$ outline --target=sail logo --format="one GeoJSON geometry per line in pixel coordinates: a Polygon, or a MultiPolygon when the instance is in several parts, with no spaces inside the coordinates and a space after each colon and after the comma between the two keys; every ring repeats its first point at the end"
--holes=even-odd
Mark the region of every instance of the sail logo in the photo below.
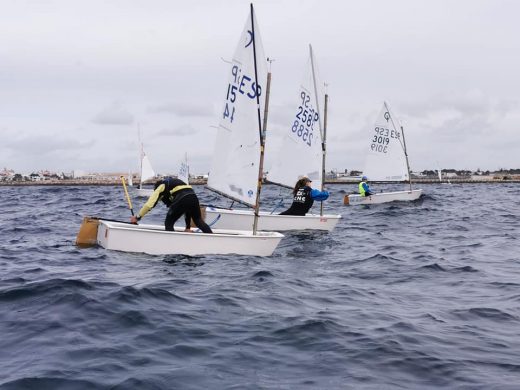
{"type": "Polygon", "coordinates": [[[384,118],[386,119],[387,123],[390,119],[391,118],[389,113],[388,111],[384,113],[384,118]]]}
{"type": "Polygon", "coordinates": [[[245,48],[246,48],[252,44],[253,40],[253,34],[251,30],[249,30],[248,29],[247,34],[248,32],[249,42],[246,43],[245,48]]]}

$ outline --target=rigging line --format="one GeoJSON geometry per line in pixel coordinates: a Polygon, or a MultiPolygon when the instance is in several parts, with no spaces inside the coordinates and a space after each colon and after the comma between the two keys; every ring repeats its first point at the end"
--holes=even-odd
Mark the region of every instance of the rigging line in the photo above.
{"type": "Polygon", "coordinates": [[[272,215],[276,210],[276,208],[277,210],[279,206],[283,205],[284,200],[282,197],[279,202],[271,212],[270,215],[272,215]]]}
{"type": "MultiPolygon", "coordinates": [[[[212,223],[206,224],[210,227],[214,225],[221,217],[221,214],[217,214],[219,215],[211,222],[212,223]]],[[[198,233],[201,232],[201,231],[198,227],[194,232],[198,233]]]]}
{"type": "MultiPolygon", "coordinates": [[[[408,177],[409,181],[410,191],[412,191],[412,186],[410,169],[405,140],[404,129],[402,125],[400,125],[401,132],[403,140],[404,141],[399,140],[405,155],[408,177]]],[[[393,118],[393,114],[391,112],[385,100],[384,105],[388,113],[394,129],[397,129],[394,122],[393,118]]]]}

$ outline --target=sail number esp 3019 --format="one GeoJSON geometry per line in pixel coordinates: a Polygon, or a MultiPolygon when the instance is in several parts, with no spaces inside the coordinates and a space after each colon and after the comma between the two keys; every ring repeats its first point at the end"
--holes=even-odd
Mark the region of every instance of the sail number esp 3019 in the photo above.
{"type": "Polygon", "coordinates": [[[377,127],[376,125],[375,129],[375,133],[373,138],[371,141],[371,151],[381,153],[387,153],[391,138],[395,139],[399,141],[400,139],[400,132],[395,130],[382,127],[377,127]]]}
{"type": "Polygon", "coordinates": [[[302,103],[298,108],[298,112],[296,114],[295,119],[292,126],[292,132],[298,137],[306,144],[309,146],[312,146],[313,133],[314,129],[313,127],[315,122],[318,120],[319,116],[310,103],[311,96],[307,93],[305,91],[301,91],[300,95],[302,103]]]}
{"type": "Polygon", "coordinates": [[[261,86],[256,84],[253,78],[245,74],[242,74],[242,71],[238,65],[233,65],[231,69],[231,80],[227,88],[226,101],[223,114],[223,120],[228,119],[232,124],[236,111],[235,101],[242,95],[246,96],[251,99],[256,99],[257,94],[260,98],[262,90],[261,86]]]}

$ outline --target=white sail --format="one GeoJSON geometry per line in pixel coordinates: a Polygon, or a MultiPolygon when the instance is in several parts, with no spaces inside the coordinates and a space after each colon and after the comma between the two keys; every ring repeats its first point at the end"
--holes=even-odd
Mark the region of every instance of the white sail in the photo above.
{"type": "Polygon", "coordinates": [[[250,15],[246,23],[229,68],[225,95],[226,99],[222,110],[208,183],[209,188],[254,207],[257,191],[257,185],[260,157],[260,127],[264,109],[264,93],[267,76],[267,65],[256,19],[253,15],[254,35],[250,15]],[[260,97],[260,114],[258,108],[257,93],[260,97]],[[257,65],[255,73],[255,53],[257,65]]]}
{"type": "Polygon", "coordinates": [[[440,169],[439,168],[438,173],[439,182],[442,182],[442,174],[440,169]]]}
{"type": "Polygon", "coordinates": [[[128,186],[131,187],[133,186],[133,176],[132,172],[129,172],[128,175],[128,186]]]}
{"type": "Polygon", "coordinates": [[[148,158],[146,154],[144,154],[142,160],[141,179],[141,183],[142,183],[147,180],[153,178],[155,175],[155,173],[148,158]]]}
{"type": "Polygon", "coordinates": [[[363,173],[371,181],[405,181],[409,179],[404,146],[403,136],[397,120],[393,115],[385,102],[381,111],[378,116],[374,126],[370,132],[370,141],[365,166],[363,173]]]}
{"type": "Polygon", "coordinates": [[[292,188],[299,178],[306,176],[312,180],[312,188],[321,189],[322,173],[322,140],[321,121],[318,103],[324,101],[324,94],[320,87],[321,83],[317,80],[312,68],[312,49],[311,49],[304,76],[296,96],[296,107],[290,123],[285,129],[281,147],[273,159],[273,163],[267,175],[268,181],[287,186],[292,188]]]}
{"type": "Polygon", "coordinates": [[[178,174],[178,178],[187,184],[189,184],[189,168],[187,154],[186,152],[184,159],[181,163],[178,174]]]}
{"type": "MultiPolygon", "coordinates": [[[[293,187],[299,176],[307,175],[313,179],[313,187],[318,188],[321,184],[322,161],[320,127],[318,100],[311,96],[317,97],[317,84],[313,86],[311,67],[310,65],[299,94],[301,110],[298,121],[298,125],[302,124],[304,127],[301,131],[299,139],[291,138],[292,131],[290,126],[286,129],[288,137],[285,141],[289,146],[283,146],[278,157],[278,166],[273,169],[268,177],[272,182],[276,179],[276,183],[293,187]],[[315,153],[311,163],[307,154],[315,150],[311,146],[319,147],[319,153],[315,153]],[[294,157],[286,160],[283,155],[290,149],[294,157]],[[291,144],[296,144],[297,140],[303,144],[293,148],[291,144]],[[308,138],[311,131],[315,135],[311,138],[308,138]],[[318,137],[315,144],[314,136],[318,137]],[[306,143],[310,139],[310,145],[306,143]]],[[[292,215],[281,215],[259,211],[223,209],[212,207],[205,207],[206,219],[215,227],[242,230],[250,228],[256,218],[258,222],[258,229],[271,231],[302,230],[321,230],[332,231],[340,219],[341,215],[320,214],[292,215]]],[[[297,136],[299,128],[295,132],[297,136]]]]}
{"type": "Polygon", "coordinates": [[[357,194],[350,194],[344,196],[344,205],[366,205],[384,203],[395,201],[412,201],[418,199],[422,194],[422,189],[412,189],[405,140],[402,126],[398,125],[397,119],[391,112],[386,102],[385,102],[373,129],[370,133],[370,142],[368,155],[363,173],[370,181],[409,181],[409,189],[405,191],[385,192],[378,192],[368,196],[357,194]]]}

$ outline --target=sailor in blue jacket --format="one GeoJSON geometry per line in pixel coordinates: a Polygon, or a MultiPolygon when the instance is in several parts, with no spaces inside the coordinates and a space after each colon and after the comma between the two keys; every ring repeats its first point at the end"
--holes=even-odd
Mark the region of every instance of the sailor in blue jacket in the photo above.
{"type": "Polygon", "coordinates": [[[308,177],[304,177],[298,180],[293,190],[293,202],[289,209],[279,214],[282,215],[293,215],[304,216],[309,210],[313,206],[314,200],[321,201],[328,199],[329,195],[329,191],[320,191],[316,189],[312,189],[310,183],[312,182],[308,177]]]}
{"type": "Polygon", "coordinates": [[[373,193],[370,189],[368,184],[367,181],[368,180],[367,176],[363,176],[361,181],[358,186],[360,196],[371,196],[373,193]]]}

